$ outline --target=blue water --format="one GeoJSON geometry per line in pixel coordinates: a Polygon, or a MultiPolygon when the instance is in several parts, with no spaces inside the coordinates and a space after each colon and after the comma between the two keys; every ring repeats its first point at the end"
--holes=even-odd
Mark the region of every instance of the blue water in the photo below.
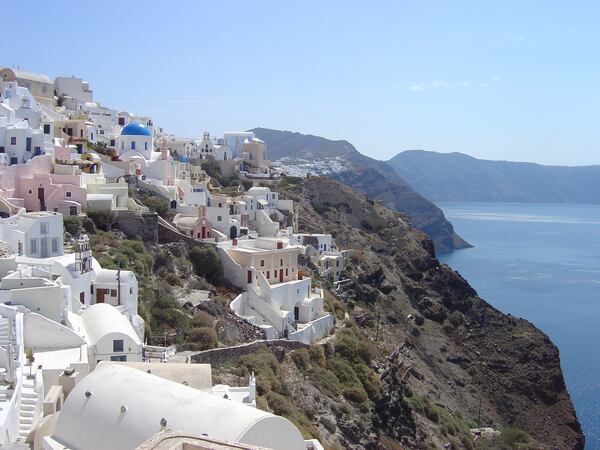
{"type": "Polygon", "coordinates": [[[560,350],[562,366],[567,386],[586,436],[586,449],[600,449],[600,206],[550,204],[458,203],[439,204],[460,235],[476,247],[438,256],[441,260],[463,275],[482,297],[501,311],[525,318],[547,333],[560,350]]]}

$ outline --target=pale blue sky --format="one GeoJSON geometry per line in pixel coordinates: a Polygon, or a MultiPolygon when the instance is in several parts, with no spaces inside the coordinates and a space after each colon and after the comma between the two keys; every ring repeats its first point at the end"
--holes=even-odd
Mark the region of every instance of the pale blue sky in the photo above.
{"type": "Polygon", "coordinates": [[[392,1],[388,2],[314,1],[78,1],[5,3],[3,10],[3,43],[0,64],[54,76],[74,74],[89,80],[97,100],[110,107],[154,116],[155,122],[182,136],[200,136],[205,129],[220,135],[223,131],[260,126],[304,132],[352,142],[361,152],[383,160],[402,150],[416,148],[446,152],[459,151],[484,158],[574,165],[600,163],[598,144],[600,136],[600,6],[592,2],[524,1],[392,1]]]}

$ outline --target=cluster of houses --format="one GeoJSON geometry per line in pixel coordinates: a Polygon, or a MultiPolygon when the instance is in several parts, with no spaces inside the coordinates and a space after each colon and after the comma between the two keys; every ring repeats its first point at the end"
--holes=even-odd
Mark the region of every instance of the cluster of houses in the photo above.
{"type": "Polygon", "coordinates": [[[150,362],[156,348],[145,345],[144,322],[138,313],[138,283],[134,273],[125,269],[103,269],[95,258],[86,234],[65,243],[64,217],[84,215],[88,211],[109,211],[117,216],[149,214],[148,208],[130,196],[130,182],[165,200],[173,214],[173,221],[164,224],[182,237],[212,245],[218,252],[225,280],[241,292],[229,305],[234,313],[263,330],[266,339],[289,339],[311,344],[333,333],[334,317],[324,310],[324,293],[298,263],[301,255],[312,263],[322,278],[339,281],[349,252],[338,249],[331,235],[298,233],[293,200],[281,198],[276,189],[279,177],[268,164],[266,144],[250,132],[226,132],[218,139],[205,132],[201,140],[176,137],[155,126],[150,118],[112,109],[95,102],[89,83],[74,77],[59,77],[52,81],[47,76],[6,68],[0,70],[0,443],[1,447],[53,449],[152,448],[152,441],[171,449],[169,442],[196,448],[227,448],[322,449],[316,440],[304,440],[295,426],[283,418],[255,409],[255,381],[252,375],[247,387],[212,386],[210,365],[150,362]],[[223,189],[202,168],[208,164],[224,176],[235,174],[242,183],[223,189]]]}

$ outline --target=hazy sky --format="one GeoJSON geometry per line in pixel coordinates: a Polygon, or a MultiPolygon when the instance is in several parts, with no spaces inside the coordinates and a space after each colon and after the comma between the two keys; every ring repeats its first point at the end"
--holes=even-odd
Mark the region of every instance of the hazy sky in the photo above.
{"type": "Polygon", "coordinates": [[[80,1],[8,2],[4,5],[3,40],[0,64],[54,76],[74,74],[89,80],[97,100],[110,107],[153,116],[156,123],[181,136],[200,136],[205,129],[214,134],[260,126],[315,134],[334,139],[347,139],[365,154],[385,160],[402,150],[415,148],[445,152],[458,151],[484,158],[573,165],[599,163],[600,121],[600,3],[544,1],[338,1],[80,1]]]}

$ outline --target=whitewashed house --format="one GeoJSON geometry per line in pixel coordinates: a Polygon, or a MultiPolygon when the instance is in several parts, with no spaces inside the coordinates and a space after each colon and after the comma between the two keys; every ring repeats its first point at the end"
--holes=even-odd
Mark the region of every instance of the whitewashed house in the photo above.
{"type": "Polygon", "coordinates": [[[73,76],[71,77],[57,77],[54,81],[54,90],[59,97],[71,97],[83,103],[93,101],[93,93],[88,82],[73,76]]]}
{"type": "Polygon", "coordinates": [[[93,357],[92,368],[98,361],[142,361],[143,345],[139,337],[129,321],[114,307],[107,304],[98,303],[86,308],[80,316],[70,315],[69,320],[74,328],[79,327],[79,322],[75,322],[74,318],[80,318],[85,330],[80,330],[91,348],[93,357]]]}
{"type": "Polygon", "coordinates": [[[311,279],[298,272],[298,255],[304,250],[299,246],[291,246],[283,240],[259,238],[255,240],[240,239],[235,242],[218,243],[217,247],[224,270],[224,277],[233,285],[245,291],[230,303],[230,307],[235,313],[263,329],[267,339],[286,338],[303,342],[309,344],[328,335],[333,327],[333,317],[323,310],[324,295],[322,289],[313,287],[311,279]]]}
{"type": "Polygon", "coordinates": [[[35,258],[45,258],[58,256],[63,254],[63,218],[61,213],[38,211],[40,212],[23,212],[5,219],[0,219],[0,241],[5,243],[12,252],[19,256],[25,256],[35,258]]]}
{"type": "Polygon", "coordinates": [[[53,149],[52,140],[52,134],[54,130],[53,124],[43,119],[41,106],[27,89],[19,86],[14,82],[8,82],[0,92],[0,165],[22,164],[39,154],[52,153],[53,149]]]}

